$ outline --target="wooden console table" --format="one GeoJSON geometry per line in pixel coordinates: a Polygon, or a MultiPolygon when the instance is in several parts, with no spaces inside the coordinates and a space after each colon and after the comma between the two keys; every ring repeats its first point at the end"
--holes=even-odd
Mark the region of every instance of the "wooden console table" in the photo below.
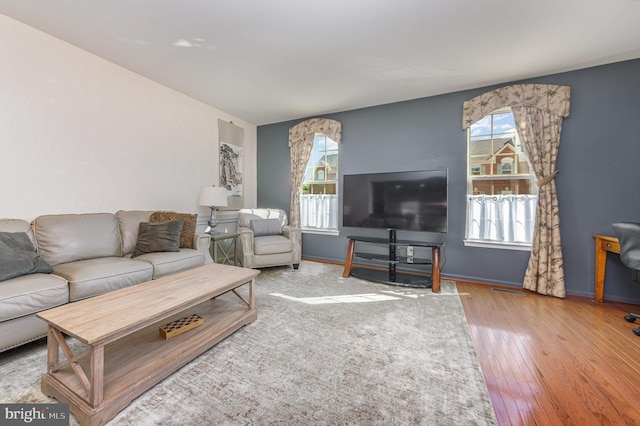
{"type": "Polygon", "coordinates": [[[594,234],[593,237],[595,240],[595,298],[596,302],[603,302],[606,262],[606,258],[607,252],[610,252],[620,254],[620,245],[619,241],[616,237],[594,234]]]}
{"type": "Polygon", "coordinates": [[[138,396],[205,351],[243,326],[252,322],[257,318],[254,302],[254,284],[259,271],[219,264],[211,264],[40,312],[36,315],[48,323],[48,351],[47,372],[42,376],[41,387],[43,393],[71,406],[70,410],[81,425],[104,425],[138,396]],[[166,340],[159,334],[159,326],[193,314],[201,316],[205,321],[201,326],[166,340]],[[73,336],[87,348],[75,354],[63,335],[73,336]],[[248,284],[248,297],[244,297],[236,290],[248,284]],[[59,360],[60,348],[66,360],[59,360]]]}

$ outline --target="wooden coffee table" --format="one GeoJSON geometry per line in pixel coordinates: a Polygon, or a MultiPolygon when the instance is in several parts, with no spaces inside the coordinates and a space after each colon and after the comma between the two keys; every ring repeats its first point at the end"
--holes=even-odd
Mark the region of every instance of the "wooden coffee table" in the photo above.
{"type": "Polygon", "coordinates": [[[40,312],[36,315],[48,323],[48,353],[47,372],[42,376],[41,387],[43,393],[71,406],[70,410],[82,425],[102,425],[114,417],[134,399],[184,365],[243,326],[252,322],[257,318],[254,302],[255,278],[260,271],[226,265],[211,264],[40,312]],[[204,319],[203,325],[166,340],[159,334],[159,327],[169,322],[195,313],[204,319]],[[63,335],[72,336],[84,344],[84,349],[74,354],[63,335]],[[241,294],[237,289],[248,284],[248,294],[241,294]],[[60,348],[66,360],[60,360],[60,348]]]}

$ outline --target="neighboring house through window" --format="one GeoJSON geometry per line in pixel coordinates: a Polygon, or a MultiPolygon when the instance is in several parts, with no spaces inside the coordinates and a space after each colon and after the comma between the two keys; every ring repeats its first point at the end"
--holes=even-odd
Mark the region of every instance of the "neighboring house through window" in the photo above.
{"type": "Polygon", "coordinates": [[[312,231],[332,233],[336,233],[338,228],[338,170],[339,160],[338,143],[321,133],[316,133],[314,138],[313,147],[306,170],[300,193],[300,219],[302,231],[312,231]]]}
{"type": "Polygon", "coordinates": [[[537,199],[537,189],[534,177],[516,131],[515,122],[510,108],[494,111],[469,127],[468,134],[468,183],[466,237],[465,244],[470,245],[497,244],[515,246],[529,247],[532,239],[537,199]]]}

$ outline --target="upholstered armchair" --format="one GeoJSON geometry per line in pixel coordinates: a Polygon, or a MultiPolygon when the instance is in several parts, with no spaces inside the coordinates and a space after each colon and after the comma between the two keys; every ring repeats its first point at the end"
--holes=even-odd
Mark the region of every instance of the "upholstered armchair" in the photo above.
{"type": "Polygon", "coordinates": [[[273,209],[261,208],[259,209],[240,209],[238,216],[238,229],[241,251],[242,266],[249,268],[256,268],[286,265],[290,264],[297,270],[301,259],[301,229],[288,225],[287,213],[281,209],[273,209]]]}

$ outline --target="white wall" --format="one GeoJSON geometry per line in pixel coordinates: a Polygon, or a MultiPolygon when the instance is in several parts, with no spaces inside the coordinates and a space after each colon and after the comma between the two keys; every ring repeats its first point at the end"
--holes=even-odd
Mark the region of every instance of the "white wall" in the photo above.
{"type": "Polygon", "coordinates": [[[163,209],[197,213],[208,218],[209,208],[196,206],[200,186],[218,184],[218,118],[244,128],[244,198],[246,208],[256,205],[256,126],[177,92],[5,16],[0,14],[0,173],[0,216],[30,220],[42,214],[98,212],[114,212],[120,209],[135,210],[163,209]]]}

